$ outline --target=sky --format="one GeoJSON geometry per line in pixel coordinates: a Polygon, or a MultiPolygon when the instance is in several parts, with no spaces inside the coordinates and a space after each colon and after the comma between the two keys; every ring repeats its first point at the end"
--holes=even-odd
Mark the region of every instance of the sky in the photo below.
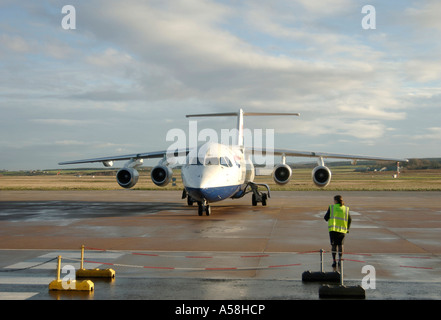
{"type": "MultiPolygon", "coordinates": [[[[441,104],[441,2],[437,0],[366,1],[362,0],[288,0],[284,1],[190,0],[117,1],[113,0],[63,1],[0,0],[0,169],[17,170],[66,168],[58,166],[58,162],[78,159],[165,150],[172,143],[166,140],[167,132],[175,128],[188,130],[190,124],[185,114],[245,111],[254,112],[299,112],[301,117],[247,117],[244,125],[249,128],[274,129],[275,148],[406,158],[441,157],[441,117],[439,112],[441,104]],[[362,22],[372,11],[362,13],[364,5],[372,5],[375,10],[375,29],[363,27],[362,22]],[[61,11],[66,4],[75,8],[75,20],[69,19],[73,11],[61,11]]],[[[236,127],[236,118],[198,118],[200,128],[228,129],[236,127]]],[[[293,162],[306,160],[297,158],[293,162]]]]}

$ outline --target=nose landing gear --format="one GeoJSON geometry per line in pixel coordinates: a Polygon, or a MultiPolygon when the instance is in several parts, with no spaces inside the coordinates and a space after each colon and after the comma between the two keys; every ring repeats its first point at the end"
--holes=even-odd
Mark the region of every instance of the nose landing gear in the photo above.
{"type": "Polygon", "coordinates": [[[205,213],[207,217],[211,215],[211,208],[205,199],[203,202],[199,201],[197,201],[190,196],[186,191],[184,188],[182,195],[182,199],[188,198],[187,199],[187,204],[190,206],[192,206],[194,202],[197,202],[198,206],[198,215],[201,216],[205,213]]]}
{"type": "Polygon", "coordinates": [[[203,202],[198,202],[198,215],[201,216],[202,216],[205,211],[206,216],[210,216],[211,214],[211,208],[209,204],[205,201],[203,202]]]}

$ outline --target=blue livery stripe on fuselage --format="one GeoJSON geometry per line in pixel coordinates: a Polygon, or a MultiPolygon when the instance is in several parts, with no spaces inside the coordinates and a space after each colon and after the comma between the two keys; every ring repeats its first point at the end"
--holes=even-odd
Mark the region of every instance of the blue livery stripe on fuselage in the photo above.
{"type": "Polygon", "coordinates": [[[239,191],[242,185],[233,185],[231,186],[212,187],[208,188],[196,188],[186,187],[187,192],[194,200],[199,201],[203,201],[204,199],[209,202],[215,202],[223,200],[232,197],[235,193],[239,191]]]}

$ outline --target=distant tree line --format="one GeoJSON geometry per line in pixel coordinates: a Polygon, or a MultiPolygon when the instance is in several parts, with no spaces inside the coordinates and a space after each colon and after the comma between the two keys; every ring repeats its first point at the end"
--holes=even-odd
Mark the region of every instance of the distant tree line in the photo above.
{"type": "MultiPolygon", "coordinates": [[[[359,161],[353,171],[359,172],[376,171],[397,171],[397,163],[390,161],[359,161]]],[[[409,162],[400,162],[400,168],[410,170],[440,169],[441,169],[441,158],[427,158],[425,159],[409,159],[409,162]]],[[[351,162],[345,161],[337,161],[333,162],[328,162],[325,164],[329,167],[338,167],[347,166],[351,162]]],[[[291,167],[295,169],[306,168],[312,168],[318,164],[315,163],[304,163],[300,164],[290,164],[291,167]]]]}
{"type": "MultiPolygon", "coordinates": [[[[409,162],[400,162],[400,169],[415,170],[438,169],[441,169],[441,159],[435,158],[431,158],[429,159],[409,159],[409,162]]],[[[355,169],[356,172],[375,171],[373,170],[380,171],[397,171],[397,163],[388,161],[376,161],[378,162],[362,163],[366,165],[365,167],[359,167],[355,169]]]]}
{"type": "MultiPolygon", "coordinates": [[[[45,175],[55,175],[59,174],[68,175],[78,175],[113,176],[116,174],[117,168],[108,169],[110,168],[81,168],[76,169],[58,169],[36,170],[22,170],[18,171],[0,170],[0,175],[26,176],[45,175]]],[[[355,172],[378,171],[397,171],[397,163],[390,161],[359,161],[354,169],[355,172]]],[[[399,166],[403,169],[412,170],[441,169],[441,158],[427,158],[425,159],[409,159],[408,163],[401,162],[399,166]]],[[[294,169],[314,168],[318,164],[315,162],[310,162],[306,163],[288,163],[294,169]]],[[[341,167],[350,165],[350,162],[346,161],[335,161],[325,163],[329,167],[341,167]]],[[[149,174],[152,168],[147,166],[136,169],[141,172],[139,173],[149,174]]],[[[174,169],[180,169],[180,166],[179,166],[174,169]]],[[[256,167],[261,167],[263,166],[256,165],[256,167]]]]}
{"type": "Polygon", "coordinates": [[[408,163],[403,164],[402,166],[409,170],[414,170],[435,169],[440,169],[441,167],[441,159],[437,158],[434,158],[430,159],[410,159],[408,163]]]}

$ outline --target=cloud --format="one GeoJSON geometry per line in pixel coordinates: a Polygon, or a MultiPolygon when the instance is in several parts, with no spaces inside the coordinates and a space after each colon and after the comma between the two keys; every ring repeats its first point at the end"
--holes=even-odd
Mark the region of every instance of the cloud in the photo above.
{"type": "Polygon", "coordinates": [[[120,66],[129,65],[134,62],[134,61],[131,55],[127,53],[123,53],[118,51],[113,48],[107,48],[104,52],[97,54],[93,54],[87,57],[86,60],[90,64],[106,68],[110,68],[110,67],[114,68],[120,66]]]}
{"type": "Polygon", "coordinates": [[[55,141],[55,144],[61,146],[83,146],[87,144],[86,142],[74,140],[64,140],[60,141],[55,141]]]}
{"type": "MultiPolygon", "coordinates": [[[[305,1],[248,1],[181,0],[127,1],[106,0],[73,1],[77,15],[77,30],[61,29],[61,4],[51,0],[42,2],[26,1],[17,3],[10,1],[0,15],[6,19],[0,34],[2,72],[0,76],[0,96],[3,116],[0,133],[11,135],[11,144],[27,146],[31,136],[34,146],[48,142],[64,153],[72,147],[79,157],[99,156],[90,144],[81,145],[93,131],[95,141],[108,141],[117,145],[103,145],[103,155],[112,154],[123,145],[141,147],[145,151],[164,148],[165,140],[162,136],[170,126],[186,126],[185,114],[194,113],[232,111],[242,108],[248,111],[286,111],[299,112],[303,115],[293,123],[278,119],[247,119],[247,123],[255,127],[276,128],[276,133],[289,133],[280,143],[291,144],[296,133],[309,143],[316,141],[328,146],[332,141],[346,140],[349,152],[361,149],[366,142],[381,139],[391,141],[398,135],[402,141],[421,134],[418,128],[437,128],[435,109],[439,106],[440,46],[427,31],[438,30],[439,21],[432,19],[438,7],[436,0],[423,3],[405,1],[400,7],[373,1],[377,9],[377,30],[366,31],[361,29],[361,4],[349,0],[305,1]]],[[[221,126],[234,127],[236,121],[224,121],[221,126]]]]}
{"type": "MultiPolygon", "coordinates": [[[[315,30],[288,28],[275,22],[279,12],[273,12],[274,16],[265,13],[266,6],[260,2],[250,4],[236,12],[230,7],[211,1],[180,1],[176,4],[167,1],[144,3],[131,1],[129,5],[108,1],[97,16],[87,16],[83,19],[88,31],[119,46],[125,54],[109,49],[102,55],[89,57],[87,61],[104,66],[113,64],[113,59],[118,60],[120,64],[127,60],[127,54],[134,59],[131,63],[140,67],[142,71],[129,79],[138,85],[120,99],[126,99],[130,96],[159,99],[171,99],[194,98],[221,105],[228,105],[235,109],[239,106],[250,106],[264,109],[270,106],[281,109],[295,108],[299,101],[308,100],[310,104],[321,106],[324,98],[331,104],[336,91],[339,95],[360,96],[359,100],[366,100],[365,84],[370,81],[382,81],[375,71],[379,55],[372,49],[345,36],[329,32],[320,33],[315,30]],[[277,37],[300,41],[312,47],[315,53],[323,52],[309,57],[289,54],[275,54],[256,43],[243,38],[240,33],[232,32],[240,14],[246,13],[245,9],[251,12],[245,21],[261,32],[277,37]],[[200,10],[194,11],[197,4],[203,5],[200,10]],[[258,19],[250,19],[250,14],[255,14],[258,19]],[[343,59],[342,54],[350,56],[343,59]]],[[[346,7],[348,1],[331,1],[321,6],[313,6],[302,3],[309,11],[323,14],[329,6],[336,11],[346,7]]],[[[86,95],[99,99],[111,91],[111,87],[107,90],[99,89],[86,95]]],[[[314,108],[310,105],[301,105],[299,111],[314,108]]],[[[381,104],[378,109],[389,107],[381,104]]],[[[391,94],[389,103],[394,100],[391,94]]]]}
{"type": "Polygon", "coordinates": [[[25,53],[30,52],[31,48],[30,44],[23,38],[17,35],[13,35],[3,34],[1,35],[0,36],[0,45],[9,50],[13,52],[20,53],[25,53]]]}
{"type": "Polygon", "coordinates": [[[417,82],[424,83],[433,81],[441,79],[441,58],[437,56],[436,60],[428,59],[413,59],[406,62],[405,65],[406,71],[410,79],[412,79],[417,82]]]}
{"type": "Polygon", "coordinates": [[[268,122],[266,127],[273,127],[279,133],[302,134],[300,135],[317,137],[326,136],[335,136],[339,139],[350,137],[365,140],[377,139],[383,136],[387,129],[385,125],[378,121],[372,120],[349,120],[335,115],[326,119],[321,119],[321,118],[310,120],[287,120],[286,118],[282,120],[273,120],[268,122]]]}
{"type": "Polygon", "coordinates": [[[296,2],[301,4],[306,10],[309,13],[321,16],[326,15],[332,15],[339,14],[348,10],[352,9],[354,6],[353,2],[349,0],[324,0],[317,2],[318,1],[302,0],[297,0],[296,2]]]}
{"type": "Polygon", "coordinates": [[[94,125],[102,122],[98,120],[83,119],[79,120],[71,119],[31,119],[30,121],[35,123],[47,125],[71,126],[85,126],[94,125]]]}
{"type": "Polygon", "coordinates": [[[361,102],[358,104],[351,104],[353,105],[346,104],[342,105],[338,105],[337,108],[346,118],[360,118],[367,119],[390,120],[401,120],[406,118],[406,112],[393,112],[382,110],[381,99],[372,99],[375,101],[371,101],[376,105],[368,104],[370,105],[365,105],[361,102]]]}
{"type": "Polygon", "coordinates": [[[427,129],[426,131],[427,133],[414,136],[413,139],[420,140],[425,140],[427,139],[432,140],[436,140],[440,141],[441,139],[441,127],[432,127],[427,129]]]}
{"type": "Polygon", "coordinates": [[[410,22],[415,26],[419,28],[424,27],[422,28],[431,29],[437,31],[441,31],[441,22],[439,18],[439,14],[441,11],[441,2],[434,0],[428,0],[423,2],[416,2],[413,7],[406,8],[404,12],[406,16],[406,20],[410,22]]]}

